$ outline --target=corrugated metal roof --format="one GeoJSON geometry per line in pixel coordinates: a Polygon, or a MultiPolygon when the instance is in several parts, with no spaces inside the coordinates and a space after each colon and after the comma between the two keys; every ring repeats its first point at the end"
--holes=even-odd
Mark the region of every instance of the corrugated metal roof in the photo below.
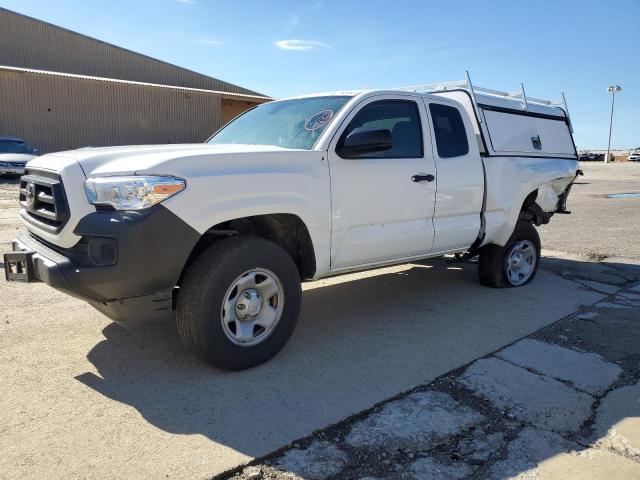
{"type": "Polygon", "coordinates": [[[264,96],[235,93],[216,90],[203,89],[188,87],[167,85],[118,79],[91,76],[34,69],[0,65],[0,70],[24,73],[40,75],[48,75],[96,81],[127,84],[157,88],[169,89],[217,94],[224,98],[266,100],[266,101],[273,100],[271,97],[264,96]]]}
{"type": "MultiPolygon", "coordinates": [[[[181,143],[196,143],[204,141],[223,125],[221,106],[221,95],[215,93],[166,88],[159,88],[109,81],[96,81],[59,75],[33,74],[0,69],[0,120],[0,134],[24,138],[43,153],[73,149],[86,146],[100,146],[181,143]]],[[[227,100],[239,103],[258,103],[255,99],[227,100]]]]}
{"type": "Polygon", "coordinates": [[[222,91],[241,94],[263,96],[263,94],[134,51],[15,12],[0,7],[0,65],[8,65],[17,67],[69,73],[92,76],[187,87],[222,91]]]}

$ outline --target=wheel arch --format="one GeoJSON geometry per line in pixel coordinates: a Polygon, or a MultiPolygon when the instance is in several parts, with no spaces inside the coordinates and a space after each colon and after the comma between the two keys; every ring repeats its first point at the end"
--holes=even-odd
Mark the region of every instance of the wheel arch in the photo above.
{"type": "Polygon", "coordinates": [[[315,248],[307,225],[298,215],[291,213],[270,213],[234,218],[220,222],[206,230],[195,245],[182,271],[177,284],[180,285],[185,274],[192,262],[200,253],[220,239],[238,235],[252,235],[270,240],[282,247],[292,258],[297,267],[302,279],[312,279],[317,271],[317,264],[315,248]]]}
{"type": "Polygon", "coordinates": [[[525,198],[520,209],[517,220],[521,220],[529,222],[537,226],[549,223],[552,213],[545,212],[536,201],[539,193],[539,188],[537,188],[529,193],[525,198]]]}
{"type": "Polygon", "coordinates": [[[493,223],[496,227],[491,234],[485,238],[483,245],[493,244],[501,246],[505,245],[511,236],[519,220],[525,220],[537,225],[548,223],[550,216],[542,210],[536,202],[539,186],[532,187],[521,191],[513,203],[513,207],[498,216],[498,225],[496,225],[496,217],[493,215],[493,223]]]}

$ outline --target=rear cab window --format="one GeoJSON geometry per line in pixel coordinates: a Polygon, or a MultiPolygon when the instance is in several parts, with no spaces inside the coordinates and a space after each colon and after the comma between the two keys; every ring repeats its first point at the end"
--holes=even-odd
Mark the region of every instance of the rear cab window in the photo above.
{"type": "Polygon", "coordinates": [[[463,156],[469,153],[469,147],[467,134],[461,114],[457,108],[441,104],[433,103],[429,103],[429,110],[434,128],[434,133],[438,156],[441,158],[449,158],[463,156]]]}

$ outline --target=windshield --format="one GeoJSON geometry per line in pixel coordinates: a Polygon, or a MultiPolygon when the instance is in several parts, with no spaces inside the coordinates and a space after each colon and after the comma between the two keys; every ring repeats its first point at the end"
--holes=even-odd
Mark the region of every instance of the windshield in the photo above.
{"type": "Polygon", "coordinates": [[[240,144],[271,145],[285,148],[310,150],[323,132],[338,112],[351,97],[347,96],[324,96],[278,101],[262,104],[246,112],[234,120],[214,135],[207,143],[214,144],[240,144]]]}
{"type": "Polygon", "coordinates": [[[0,153],[17,153],[19,154],[26,153],[24,154],[31,153],[31,150],[25,142],[9,140],[0,140],[0,153]]]}

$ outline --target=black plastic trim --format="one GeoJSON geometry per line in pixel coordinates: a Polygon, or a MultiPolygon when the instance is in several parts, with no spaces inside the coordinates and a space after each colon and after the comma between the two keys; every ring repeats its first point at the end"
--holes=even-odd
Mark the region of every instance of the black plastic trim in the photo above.
{"type": "Polygon", "coordinates": [[[51,233],[57,233],[63,229],[70,216],[64,185],[59,175],[49,171],[34,169],[28,169],[20,179],[19,203],[21,208],[20,215],[26,222],[51,233]],[[34,188],[36,195],[31,205],[27,200],[29,185],[34,188]],[[43,195],[42,188],[51,189],[51,195],[43,195]],[[53,211],[48,210],[46,206],[53,206],[53,211]]]}
{"type": "Polygon", "coordinates": [[[84,237],[105,237],[115,239],[118,251],[117,264],[113,266],[89,268],[71,276],[70,281],[73,285],[75,276],[80,276],[83,284],[77,283],[86,295],[97,300],[109,300],[144,295],[173,288],[176,284],[184,266],[193,248],[200,238],[200,234],[172,212],[160,204],[143,210],[135,211],[99,211],[90,214],[81,219],[74,230],[75,234],[84,237]]]}
{"type": "Polygon", "coordinates": [[[14,243],[14,251],[19,251],[18,243],[39,255],[34,255],[34,271],[37,278],[55,288],[87,301],[111,318],[122,323],[145,317],[145,307],[149,317],[158,317],[161,302],[165,307],[166,302],[156,300],[169,298],[194,247],[200,238],[200,234],[172,212],[160,204],[141,211],[94,212],[81,219],[74,231],[88,241],[94,238],[112,238],[117,246],[117,262],[109,266],[95,266],[90,257],[87,247],[76,246],[66,249],[52,245],[35,236],[26,233],[19,236],[14,243]]]}

